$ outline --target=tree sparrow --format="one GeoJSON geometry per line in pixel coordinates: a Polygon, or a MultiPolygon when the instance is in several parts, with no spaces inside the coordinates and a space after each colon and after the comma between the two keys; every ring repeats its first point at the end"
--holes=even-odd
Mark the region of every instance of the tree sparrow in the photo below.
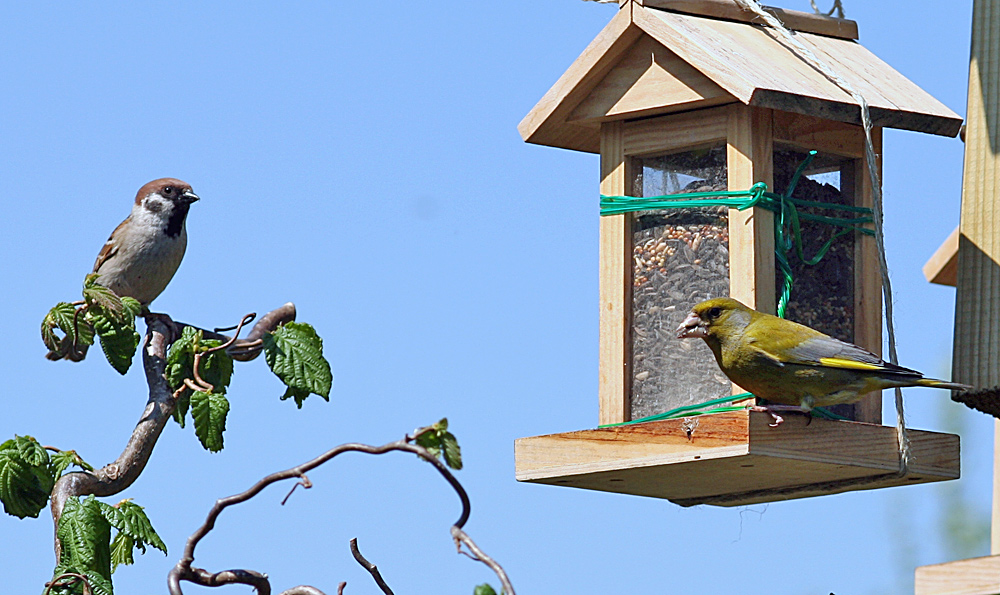
{"type": "Polygon", "coordinates": [[[165,289],[178,268],[185,253],[187,238],[185,222],[191,204],[199,199],[188,184],[178,179],[162,178],[145,184],[137,193],[131,214],[114,231],[98,255],[93,271],[99,275],[97,282],[112,290],[120,297],[130,296],[146,307],[165,289]]]}
{"type": "MultiPolygon", "coordinates": [[[[172,178],[163,178],[147,183],[139,189],[130,215],[115,229],[98,255],[92,272],[99,274],[97,282],[113,291],[120,297],[132,297],[146,307],[166,288],[179,266],[186,250],[187,238],[185,223],[190,205],[200,199],[186,182],[172,178]]],[[[82,360],[86,353],[86,345],[78,346],[75,353],[50,352],[47,357],[52,360],[66,358],[76,361],[82,360]]]]}

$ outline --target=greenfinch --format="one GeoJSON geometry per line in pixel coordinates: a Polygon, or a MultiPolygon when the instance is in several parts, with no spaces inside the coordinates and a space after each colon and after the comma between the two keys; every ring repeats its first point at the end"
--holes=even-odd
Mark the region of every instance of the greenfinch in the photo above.
{"type": "Polygon", "coordinates": [[[965,391],[971,386],[923,377],[920,372],[888,363],[861,347],[836,339],[804,325],[754,310],[732,298],[715,298],[696,304],[677,330],[677,338],[703,338],[712,351],[721,369],[730,380],[756,396],[783,406],[768,405],[766,409],[774,416],[776,424],[782,421],[776,410],[809,412],[812,408],[857,402],[867,393],[888,388],[918,386],[965,391]]]}

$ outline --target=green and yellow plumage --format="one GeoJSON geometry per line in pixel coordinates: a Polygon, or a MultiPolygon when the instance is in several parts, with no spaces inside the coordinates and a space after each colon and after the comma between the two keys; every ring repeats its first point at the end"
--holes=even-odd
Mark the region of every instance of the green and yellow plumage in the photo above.
{"type": "Polygon", "coordinates": [[[826,406],[859,401],[866,393],[893,387],[922,386],[966,391],[970,386],[925,377],[919,372],[886,362],[863,348],[834,338],[806,326],[753,310],[732,298],[715,298],[696,305],[678,330],[678,338],[699,337],[704,339],[712,351],[722,371],[735,383],[757,396],[776,403],[810,409],[815,406],[826,406]]]}

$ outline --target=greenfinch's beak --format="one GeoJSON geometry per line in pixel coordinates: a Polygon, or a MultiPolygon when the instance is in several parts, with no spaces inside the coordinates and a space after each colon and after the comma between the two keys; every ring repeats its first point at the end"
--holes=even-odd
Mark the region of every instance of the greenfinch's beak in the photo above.
{"type": "Polygon", "coordinates": [[[676,331],[676,338],[703,338],[708,337],[707,326],[701,318],[695,312],[690,312],[683,322],[679,326],[676,331]]]}

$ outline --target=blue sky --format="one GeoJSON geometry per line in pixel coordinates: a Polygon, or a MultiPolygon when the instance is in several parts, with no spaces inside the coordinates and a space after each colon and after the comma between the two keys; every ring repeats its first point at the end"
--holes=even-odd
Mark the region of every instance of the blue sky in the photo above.
{"type": "MultiPolygon", "coordinates": [[[[330,404],[313,398],[297,411],[262,361],[239,366],[229,394],[232,406],[222,454],[204,452],[190,429],[167,427],[142,478],[124,494],[145,507],[171,554],[152,552],[115,574],[119,593],[165,593],[165,575],[215,499],[243,490],[266,473],[294,465],[344,441],[384,443],[447,415],[463,447],[466,468],[458,474],[474,499],[469,533],[508,570],[520,592],[906,593],[915,566],[954,558],[941,535],[942,513],[958,489],[985,522],[990,508],[991,422],[926,389],[907,390],[910,426],[940,430],[962,425],[962,482],[857,493],[738,509],[680,508],[666,501],[517,483],[512,475],[514,438],[593,427],[597,420],[597,156],[523,144],[515,126],[613,15],[616,7],[569,0],[504,2],[332,3],[195,2],[78,4],[5,2],[1,5],[0,76],[7,86],[0,98],[0,160],[6,192],[0,226],[0,254],[8,315],[0,355],[5,378],[0,440],[26,433],[101,465],[117,456],[146,402],[145,384],[138,366],[121,378],[95,353],[82,364],[48,363],[37,332],[49,306],[74,297],[107,235],[124,216],[139,185],[166,175],[189,181],[202,199],[190,212],[188,256],[155,308],[204,327],[234,325],[245,312],[264,312],[290,300],[323,337],[336,379],[330,404]]],[[[447,531],[459,511],[457,499],[430,468],[402,454],[374,459],[355,454],[311,474],[315,487],[278,506],[288,488],[278,487],[225,516],[199,549],[196,565],[212,569],[248,567],[269,573],[277,590],[306,582],[332,592],[346,579],[349,593],[376,592],[347,549],[352,536],[397,592],[469,593],[477,583],[497,581],[486,568],[455,555],[447,531]]],[[[935,375],[949,375],[954,289],[926,284],[919,268],[958,223],[963,144],[958,140],[890,130],[885,134],[885,203],[888,258],[893,277],[901,363],[935,375]]],[[[965,114],[971,3],[844,1],[865,46],[960,114],[965,114]]],[[[20,521],[0,516],[0,584],[10,593],[39,593],[52,568],[50,519],[20,521]]],[[[809,11],[806,0],[785,0],[783,7],[809,11]]],[[[887,393],[885,419],[894,418],[887,393]]]]}

